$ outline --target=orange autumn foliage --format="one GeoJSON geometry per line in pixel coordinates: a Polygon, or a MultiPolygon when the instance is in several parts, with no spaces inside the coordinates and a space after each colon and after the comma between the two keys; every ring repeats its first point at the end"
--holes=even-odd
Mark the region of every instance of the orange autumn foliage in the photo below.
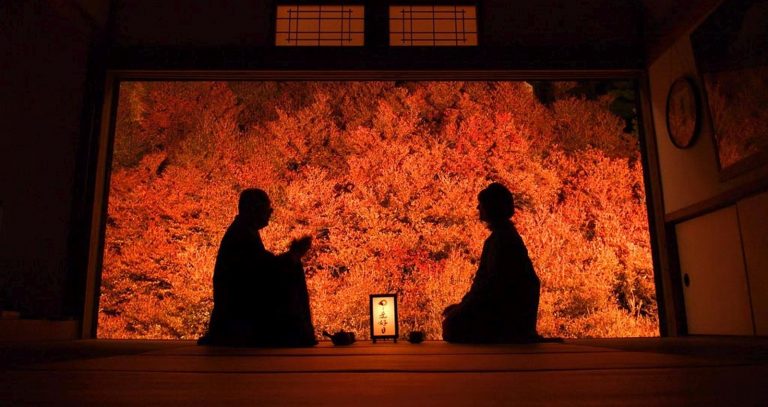
{"type": "Polygon", "coordinates": [[[196,338],[204,331],[212,304],[212,272],[219,241],[236,212],[237,195],[245,187],[260,187],[269,193],[276,211],[261,236],[270,251],[283,252],[291,239],[308,233],[316,238],[305,265],[314,323],[318,331],[349,330],[366,339],[369,328],[367,301],[370,293],[398,292],[401,333],[422,329],[430,339],[440,339],[441,309],[459,300],[470,286],[487,231],[476,217],[476,194],[491,181],[501,181],[514,193],[519,209],[514,218],[543,284],[538,329],[544,336],[591,337],[659,335],[643,178],[636,136],[623,133],[623,122],[608,111],[609,98],[590,100],[564,96],[548,107],[538,102],[528,84],[521,82],[317,82],[129,82],[121,84],[105,239],[98,332],[100,338],[196,338]]]}

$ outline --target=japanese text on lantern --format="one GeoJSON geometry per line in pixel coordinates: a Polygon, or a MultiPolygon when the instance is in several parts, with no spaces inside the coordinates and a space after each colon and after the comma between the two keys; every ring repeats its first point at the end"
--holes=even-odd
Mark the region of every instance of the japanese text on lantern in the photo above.
{"type": "Polygon", "coordinates": [[[397,334],[397,324],[396,295],[372,295],[370,300],[372,325],[371,323],[371,337],[395,337],[397,334]]]}

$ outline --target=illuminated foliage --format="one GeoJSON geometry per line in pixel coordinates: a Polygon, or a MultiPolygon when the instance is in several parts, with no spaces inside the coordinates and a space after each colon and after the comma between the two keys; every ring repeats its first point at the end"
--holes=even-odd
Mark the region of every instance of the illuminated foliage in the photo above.
{"type": "Polygon", "coordinates": [[[351,330],[364,339],[368,334],[368,293],[398,292],[401,331],[424,330],[430,339],[440,339],[441,309],[459,300],[470,286],[487,231],[476,217],[476,194],[490,182],[501,181],[514,193],[519,209],[514,218],[543,284],[538,329],[543,335],[569,337],[658,335],[658,328],[642,172],[636,136],[623,133],[624,121],[609,112],[610,98],[586,99],[565,95],[547,107],[538,102],[530,86],[522,82],[350,82],[340,83],[258,82],[178,82],[152,83],[130,82],[121,85],[106,233],[99,319],[99,338],[196,338],[204,331],[212,304],[212,272],[219,241],[236,212],[237,195],[245,187],[260,187],[269,193],[276,211],[261,236],[270,251],[283,252],[291,239],[308,233],[316,239],[305,265],[314,323],[318,330],[351,330]]]}

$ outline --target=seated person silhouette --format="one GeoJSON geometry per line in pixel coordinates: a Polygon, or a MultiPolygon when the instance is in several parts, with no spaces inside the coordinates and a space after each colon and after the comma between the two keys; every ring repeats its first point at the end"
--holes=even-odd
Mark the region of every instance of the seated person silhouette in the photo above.
{"type": "Polygon", "coordinates": [[[479,266],[470,289],[459,303],[448,306],[443,312],[443,339],[449,342],[462,343],[485,343],[532,342],[540,339],[536,331],[536,324],[539,300],[540,282],[535,272],[524,243],[510,219],[514,213],[514,206],[512,194],[506,187],[498,183],[493,183],[478,194],[478,207],[480,220],[486,223],[491,232],[484,244],[479,266]]]}
{"type": "Polygon", "coordinates": [[[301,259],[311,247],[311,237],[305,237],[292,241],[289,251],[281,255],[275,255],[265,249],[259,233],[268,223],[273,210],[267,194],[259,189],[246,189],[240,195],[237,215],[223,237],[216,260],[213,279],[214,305],[207,332],[197,343],[204,345],[248,346],[312,346],[316,344],[311,318],[308,294],[301,259]]]}

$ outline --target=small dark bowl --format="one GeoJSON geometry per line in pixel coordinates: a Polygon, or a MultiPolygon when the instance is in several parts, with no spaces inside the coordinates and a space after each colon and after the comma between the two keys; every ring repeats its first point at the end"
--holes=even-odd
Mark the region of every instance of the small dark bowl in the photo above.
{"type": "Polygon", "coordinates": [[[416,344],[423,342],[425,336],[423,331],[414,331],[409,333],[408,337],[408,341],[411,343],[416,344]]]}
{"type": "Polygon", "coordinates": [[[324,330],[323,335],[330,338],[332,342],[335,346],[343,346],[350,345],[356,341],[354,332],[340,331],[332,335],[325,331],[324,330]]]}

